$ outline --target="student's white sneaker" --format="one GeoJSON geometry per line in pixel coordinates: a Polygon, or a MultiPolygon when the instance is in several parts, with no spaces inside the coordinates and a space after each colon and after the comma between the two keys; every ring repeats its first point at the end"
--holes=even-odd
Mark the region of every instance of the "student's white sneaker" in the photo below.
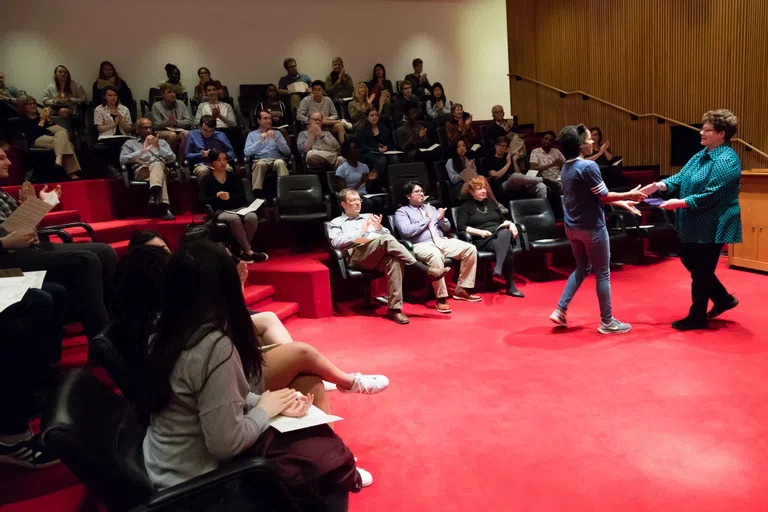
{"type": "Polygon", "coordinates": [[[629,332],[631,329],[631,324],[621,322],[615,318],[608,324],[601,322],[598,328],[598,332],[602,334],[621,334],[629,332]]]}
{"type": "Polygon", "coordinates": [[[326,381],[323,381],[324,388],[326,392],[337,390],[337,385],[326,381]]]}
{"type": "Polygon", "coordinates": [[[567,327],[567,322],[566,313],[558,308],[550,315],[549,319],[556,324],[563,327],[567,327]]]}
{"type": "Polygon", "coordinates": [[[388,378],[382,375],[363,375],[359,373],[353,373],[354,382],[351,389],[347,390],[342,388],[338,388],[340,392],[345,393],[375,394],[384,390],[389,386],[389,382],[388,378]]]}
{"type": "Polygon", "coordinates": [[[370,472],[363,469],[356,465],[356,469],[359,474],[361,478],[362,483],[362,487],[370,486],[373,482],[373,478],[370,472]]]}

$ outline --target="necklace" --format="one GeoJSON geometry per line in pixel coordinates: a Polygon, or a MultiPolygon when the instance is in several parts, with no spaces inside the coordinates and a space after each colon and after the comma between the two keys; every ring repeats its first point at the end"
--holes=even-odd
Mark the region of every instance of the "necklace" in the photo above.
{"type": "Polygon", "coordinates": [[[486,205],[485,205],[483,210],[479,210],[481,209],[477,206],[477,203],[475,203],[475,206],[478,213],[480,213],[487,214],[488,210],[488,206],[486,205]]]}

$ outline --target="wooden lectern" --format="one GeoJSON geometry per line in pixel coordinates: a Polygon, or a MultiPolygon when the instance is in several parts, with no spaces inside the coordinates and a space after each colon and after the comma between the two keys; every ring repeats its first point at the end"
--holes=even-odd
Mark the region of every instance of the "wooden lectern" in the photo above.
{"type": "Polygon", "coordinates": [[[743,235],[743,244],[730,244],[728,250],[729,266],[746,268],[768,272],[768,169],[756,169],[742,172],[741,188],[739,197],[741,210],[743,235]]]}

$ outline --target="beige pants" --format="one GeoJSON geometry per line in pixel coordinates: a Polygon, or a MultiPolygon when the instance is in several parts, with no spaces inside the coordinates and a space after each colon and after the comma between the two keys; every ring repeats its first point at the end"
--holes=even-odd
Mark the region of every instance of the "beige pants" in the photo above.
{"type": "Polygon", "coordinates": [[[136,168],[134,172],[135,180],[148,181],[150,188],[158,186],[162,188],[161,197],[161,202],[165,204],[170,204],[167,189],[167,180],[166,178],[168,171],[164,164],[160,162],[155,162],[148,165],[142,165],[136,168]]]}
{"type": "MultiPolygon", "coordinates": [[[[210,174],[211,168],[208,164],[202,163],[198,163],[193,169],[193,173],[198,179],[202,179],[206,175],[210,174]]],[[[233,168],[228,163],[227,168],[227,172],[233,172],[233,168]]]]}
{"type": "Polygon", "coordinates": [[[34,141],[34,146],[40,148],[52,148],[57,157],[62,156],[62,165],[66,171],[67,175],[79,172],[81,168],[73,147],[71,143],[68,131],[64,128],[55,124],[47,129],[54,135],[45,135],[38,138],[34,141]]]}
{"type": "Polygon", "coordinates": [[[335,152],[322,150],[316,150],[312,149],[307,153],[306,158],[307,164],[312,167],[318,167],[326,165],[332,166],[334,170],[344,163],[346,159],[336,154],[335,152]]]}
{"type": "Polygon", "coordinates": [[[403,297],[402,287],[403,269],[404,265],[414,264],[416,260],[412,254],[391,235],[384,235],[374,239],[366,244],[352,249],[349,254],[349,267],[362,270],[378,270],[384,273],[388,288],[388,309],[397,310],[402,309],[403,297]]]}
{"type": "MultiPolygon", "coordinates": [[[[433,241],[419,243],[414,245],[415,257],[430,267],[442,269],[444,265],[444,257],[461,260],[457,287],[473,289],[475,283],[477,264],[477,250],[474,245],[454,238],[443,238],[439,248],[433,241]]],[[[433,289],[437,298],[444,298],[449,296],[444,278],[433,282],[433,289]]]]}
{"type": "Polygon", "coordinates": [[[284,160],[280,159],[272,159],[268,158],[254,161],[252,169],[252,190],[262,189],[265,176],[268,170],[274,170],[278,176],[286,176],[290,173],[284,160]]]}

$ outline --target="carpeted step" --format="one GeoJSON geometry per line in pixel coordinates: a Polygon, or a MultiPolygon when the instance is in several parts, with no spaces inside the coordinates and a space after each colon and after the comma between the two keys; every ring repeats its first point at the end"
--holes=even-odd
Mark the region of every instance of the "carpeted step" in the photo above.
{"type": "Polygon", "coordinates": [[[81,218],[79,210],[61,210],[57,211],[51,211],[44,216],[40,224],[41,229],[49,226],[58,225],[75,222],[79,222],[81,218]]]}
{"type": "Polygon", "coordinates": [[[275,288],[270,285],[255,285],[247,284],[244,290],[245,303],[250,307],[259,303],[259,302],[266,301],[274,296],[275,288]]]}
{"type": "Polygon", "coordinates": [[[299,304],[294,302],[283,302],[272,301],[268,302],[262,302],[254,305],[253,309],[262,312],[270,311],[276,314],[280,320],[284,323],[298,316],[299,308],[299,304]]]}
{"type": "Polygon", "coordinates": [[[121,240],[123,241],[113,242],[108,245],[113,247],[117,253],[118,257],[122,257],[124,255],[128,252],[129,240],[121,240]]]}

